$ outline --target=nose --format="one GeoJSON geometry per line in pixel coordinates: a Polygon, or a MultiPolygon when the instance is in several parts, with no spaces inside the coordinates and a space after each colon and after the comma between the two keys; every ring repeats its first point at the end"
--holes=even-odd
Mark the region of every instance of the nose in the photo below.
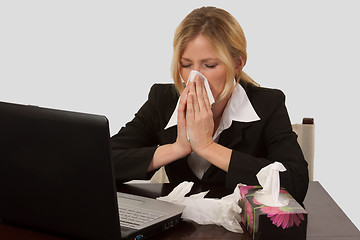
{"type": "Polygon", "coordinates": [[[199,65],[194,65],[193,69],[191,70],[195,70],[199,72],[200,72],[201,66],[199,65]]]}
{"type": "Polygon", "coordinates": [[[190,70],[195,71],[196,71],[205,76],[204,72],[204,68],[200,65],[194,65],[192,69],[190,70]]]}

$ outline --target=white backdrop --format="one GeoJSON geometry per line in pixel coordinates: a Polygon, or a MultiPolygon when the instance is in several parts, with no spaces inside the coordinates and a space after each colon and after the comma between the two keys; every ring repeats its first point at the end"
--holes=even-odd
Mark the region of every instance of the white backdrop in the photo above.
{"type": "Polygon", "coordinates": [[[315,179],[321,183],[359,229],[360,224],[359,195],[359,147],[357,138],[360,134],[359,121],[360,115],[356,103],[360,102],[359,86],[360,18],[357,0],[331,1],[276,1],[165,1],[84,1],[68,0],[54,1],[22,0],[0,1],[0,101],[4,101],[106,115],[110,122],[111,134],[115,134],[134,114],[146,99],[149,88],[154,82],[171,82],[170,65],[172,54],[172,39],[175,28],[192,9],[209,4],[226,9],[236,17],[244,29],[248,42],[248,60],[245,71],[263,86],[282,89],[287,97],[287,105],[292,122],[297,124],[304,117],[314,117],[316,126],[315,167],[315,179]]]}

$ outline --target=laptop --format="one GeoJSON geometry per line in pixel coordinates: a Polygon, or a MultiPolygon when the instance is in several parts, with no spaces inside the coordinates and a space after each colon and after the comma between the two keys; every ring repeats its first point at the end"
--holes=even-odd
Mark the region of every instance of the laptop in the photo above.
{"type": "Polygon", "coordinates": [[[13,224],[61,235],[67,238],[98,239],[145,239],[161,232],[175,225],[181,221],[183,206],[143,197],[117,192],[115,183],[114,172],[109,142],[110,138],[108,120],[103,116],[91,114],[66,111],[11,103],[0,102],[0,218],[4,223],[13,224]],[[141,216],[139,221],[126,208],[137,209],[139,215],[149,213],[150,217],[141,216]],[[119,212],[126,215],[127,219],[121,216],[119,212]]]}

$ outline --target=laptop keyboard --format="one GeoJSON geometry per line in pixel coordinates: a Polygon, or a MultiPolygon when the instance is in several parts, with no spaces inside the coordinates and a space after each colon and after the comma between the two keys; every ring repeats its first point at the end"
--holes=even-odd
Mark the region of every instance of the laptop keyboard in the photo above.
{"type": "Polygon", "coordinates": [[[164,214],[159,212],[152,211],[145,209],[138,208],[126,205],[120,204],[119,205],[120,225],[123,227],[127,227],[136,229],[140,229],[142,225],[154,220],[155,220],[163,216],[164,216],[164,214]]]}

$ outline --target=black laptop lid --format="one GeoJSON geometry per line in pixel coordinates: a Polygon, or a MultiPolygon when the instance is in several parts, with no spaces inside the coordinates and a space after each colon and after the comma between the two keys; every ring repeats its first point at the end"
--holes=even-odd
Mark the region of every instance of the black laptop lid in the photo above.
{"type": "Polygon", "coordinates": [[[82,238],[93,239],[113,239],[120,238],[120,227],[117,207],[115,185],[109,147],[109,131],[107,118],[102,116],[41,108],[0,102],[0,219],[9,222],[18,223],[82,238]]]}

